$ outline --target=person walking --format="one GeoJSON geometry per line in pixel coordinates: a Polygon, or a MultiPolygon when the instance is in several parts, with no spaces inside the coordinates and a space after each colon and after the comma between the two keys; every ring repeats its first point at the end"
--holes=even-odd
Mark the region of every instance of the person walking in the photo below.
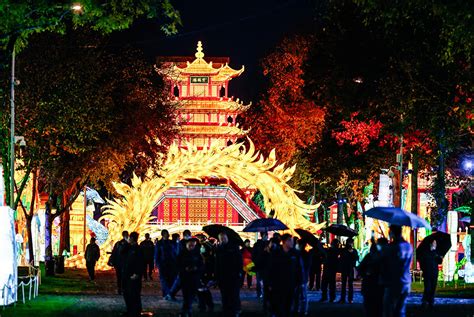
{"type": "Polygon", "coordinates": [[[364,302],[363,303],[366,317],[380,317],[383,313],[383,299],[384,289],[380,282],[380,275],[381,267],[379,255],[388,244],[388,240],[385,238],[379,238],[376,244],[374,238],[372,238],[372,244],[369,252],[363,259],[357,269],[362,277],[362,281],[361,290],[364,302]]]}
{"type": "Polygon", "coordinates": [[[308,297],[307,295],[308,289],[309,273],[312,266],[313,254],[306,250],[307,243],[303,240],[299,239],[296,243],[295,249],[299,252],[301,259],[302,266],[301,269],[302,273],[301,274],[302,278],[301,282],[297,287],[295,300],[294,305],[295,309],[293,310],[300,316],[308,316],[308,297]]]}
{"type": "Polygon", "coordinates": [[[110,263],[114,268],[116,274],[117,286],[117,291],[120,296],[123,290],[122,283],[122,275],[123,267],[125,260],[125,254],[127,251],[129,244],[128,239],[129,241],[129,235],[128,231],[122,231],[122,238],[120,241],[116,242],[113,248],[112,253],[110,259],[110,263]]]}
{"type": "Polygon", "coordinates": [[[402,226],[394,225],[390,225],[390,233],[391,241],[381,254],[381,277],[384,288],[383,317],[405,317],[406,313],[406,300],[411,288],[411,277],[410,270],[413,254],[413,250],[410,244],[402,238],[402,226]]]}
{"type": "Polygon", "coordinates": [[[241,250],[244,265],[243,267],[243,271],[241,283],[241,287],[245,286],[244,285],[244,282],[246,279],[247,283],[247,288],[251,288],[253,276],[251,275],[248,267],[245,266],[248,266],[252,261],[252,248],[250,245],[250,241],[251,240],[247,239],[244,241],[244,245],[241,250]]]}
{"type": "Polygon", "coordinates": [[[348,287],[348,301],[351,305],[353,302],[353,292],[354,270],[355,266],[359,259],[358,252],[354,248],[354,241],[351,237],[346,240],[346,247],[342,250],[340,258],[341,276],[341,297],[339,303],[345,303],[346,299],[346,290],[348,287]]]}
{"type": "Polygon", "coordinates": [[[312,290],[320,291],[321,289],[321,279],[322,267],[324,259],[324,254],[317,248],[313,248],[309,251],[312,256],[312,263],[309,274],[309,289],[312,290]]]}
{"type": "Polygon", "coordinates": [[[330,302],[334,302],[336,295],[336,279],[337,271],[339,266],[340,254],[340,248],[339,250],[340,243],[338,239],[333,239],[330,246],[326,251],[326,253],[323,267],[322,286],[322,296],[319,302],[324,302],[328,300],[328,286],[329,288],[329,298],[330,302]]]}
{"type": "Polygon", "coordinates": [[[438,265],[442,263],[443,258],[438,254],[436,250],[438,241],[434,240],[430,245],[430,249],[425,251],[421,253],[419,257],[420,267],[423,273],[424,285],[424,290],[422,300],[422,307],[425,308],[430,307],[431,309],[434,305],[434,299],[437,283],[439,271],[438,265]]]}
{"type": "Polygon", "coordinates": [[[183,296],[183,301],[181,313],[181,317],[192,317],[192,304],[197,292],[203,268],[203,260],[201,256],[200,251],[196,246],[198,242],[198,238],[191,238],[186,240],[185,248],[179,255],[177,261],[183,296]]]}
{"type": "Polygon", "coordinates": [[[90,281],[94,281],[95,277],[95,266],[100,257],[100,251],[99,247],[96,243],[96,238],[91,236],[90,243],[87,245],[85,253],[86,266],[88,273],[90,281]]]}
{"type": "Polygon", "coordinates": [[[240,292],[240,285],[243,263],[242,256],[237,244],[230,242],[226,233],[222,232],[218,234],[219,244],[216,250],[216,268],[215,275],[221,294],[223,310],[223,316],[230,317],[239,316],[241,311],[240,292]]]}
{"type": "MultiPolygon", "coordinates": [[[[168,295],[164,298],[167,300],[176,301],[176,295],[181,288],[181,283],[179,274],[177,274],[175,279],[171,288],[168,295]]],[[[191,239],[192,235],[190,230],[187,229],[183,231],[183,239],[182,239],[178,241],[176,252],[177,250],[177,257],[186,247],[186,241],[190,239],[191,239]]]]}
{"type": "Polygon", "coordinates": [[[143,277],[144,275],[144,280],[147,281],[148,279],[153,280],[154,258],[154,245],[150,237],[150,233],[146,233],[145,236],[145,240],[140,243],[140,247],[142,250],[144,257],[144,270],[143,277]],[[147,275],[147,271],[148,269],[148,273],[147,275]]]}
{"type": "Polygon", "coordinates": [[[268,314],[273,315],[273,301],[272,292],[270,287],[270,283],[272,268],[272,261],[271,261],[273,254],[281,249],[280,240],[272,238],[268,242],[264,250],[262,258],[262,262],[263,272],[262,276],[263,280],[263,311],[266,316],[268,314]]]}
{"type": "Polygon", "coordinates": [[[122,275],[123,294],[128,317],[135,317],[140,316],[142,309],[141,299],[142,277],[144,270],[144,257],[142,249],[138,246],[138,240],[139,234],[136,232],[131,232],[129,238],[129,242],[130,244],[126,251],[122,275]]]}
{"type": "Polygon", "coordinates": [[[296,291],[297,286],[302,283],[302,262],[300,254],[294,249],[294,242],[293,237],[289,234],[283,234],[281,237],[281,241],[282,247],[271,254],[271,264],[269,282],[269,288],[271,292],[272,312],[275,317],[289,317],[291,313],[291,309],[295,299],[296,291]]]}
{"type": "Polygon", "coordinates": [[[204,265],[200,280],[200,284],[198,290],[198,296],[199,310],[202,314],[207,311],[212,313],[214,309],[214,303],[210,287],[215,284],[214,278],[215,260],[215,252],[213,244],[204,238],[200,242],[200,252],[203,259],[204,265]]]}
{"type": "Polygon", "coordinates": [[[265,261],[264,257],[265,255],[265,249],[268,244],[268,232],[261,232],[260,234],[261,238],[257,240],[253,247],[252,252],[252,260],[255,266],[254,269],[256,273],[256,292],[257,298],[263,298],[263,291],[264,287],[263,282],[263,277],[265,265],[264,263],[265,261]]]}
{"type": "Polygon", "coordinates": [[[164,229],[160,232],[162,237],[156,244],[155,247],[155,262],[157,267],[159,271],[159,275],[162,293],[164,299],[170,292],[172,285],[176,278],[177,273],[177,269],[176,264],[178,253],[173,246],[173,241],[169,239],[170,236],[168,230],[164,229]]]}

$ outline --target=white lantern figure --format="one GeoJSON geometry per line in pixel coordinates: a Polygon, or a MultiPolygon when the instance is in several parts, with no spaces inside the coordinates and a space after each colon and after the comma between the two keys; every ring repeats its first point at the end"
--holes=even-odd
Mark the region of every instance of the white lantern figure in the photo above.
{"type": "Polygon", "coordinates": [[[455,211],[448,211],[447,218],[447,226],[448,234],[450,234],[451,240],[451,244],[452,244],[451,248],[446,255],[443,262],[443,277],[444,281],[452,281],[454,277],[454,273],[456,268],[456,255],[458,246],[457,242],[458,236],[457,232],[458,228],[458,213],[455,211]]]}

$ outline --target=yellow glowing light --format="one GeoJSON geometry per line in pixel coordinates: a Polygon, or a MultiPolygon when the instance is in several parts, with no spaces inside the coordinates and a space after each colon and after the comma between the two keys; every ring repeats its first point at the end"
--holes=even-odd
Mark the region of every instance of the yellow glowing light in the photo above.
{"type": "Polygon", "coordinates": [[[82,6],[80,3],[76,3],[72,5],[71,9],[76,13],[82,12],[83,7],[82,6]]]}
{"type": "MultiPolygon", "coordinates": [[[[187,144],[187,149],[179,148],[175,143],[170,147],[165,161],[159,171],[150,170],[147,179],[142,180],[135,175],[132,180],[132,186],[122,183],[112,183],[116,191],[122,197],[114,200],[109,200],[102,218],[109,221],[109,236],[103,246],[108,249],[112,243],[121,239],[121,232],[125,230],[130,232],[135,231],[143,233],[151,231],[152,227],[148,224],[154,217],[150,214],[158,200],[168,188],[178,183],[186,183],[186,179],[200,179],[211,176],[233,179],[237,183],[249,183],[260,190],[264,198],[265,210],[267,215],[273,210],[274,216],[286,224],[291,230],[301,228],[314,232],[322,228],[325,224],[314,224],[304,217],[314,212],[318,205],[307,205],[296,195],[296,191],[287,184],[295,170],[295,166],[286,169],[284,163],[277,165],[275,150],[271,151],[268,158],[264,158],[255,148],[252,141],[247,151],[243,144],[235,144],[222,148],[215,143],[208,149],[199,150],[191,144],[187,144]]],[[[98,268],[107,269],[106,258],[102,256],[98,264],[98,268]]],[[[82,259],[82,255],[71,258],[71,260],[82,259]]]]}

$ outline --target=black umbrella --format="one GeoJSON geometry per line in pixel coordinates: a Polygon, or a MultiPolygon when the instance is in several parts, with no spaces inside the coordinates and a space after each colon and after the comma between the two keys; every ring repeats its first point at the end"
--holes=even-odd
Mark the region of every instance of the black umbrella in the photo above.
{"type": "Polygon", "coordinates": [[[417,248],[416,251],[421,257],[425,251],[428,251],[433,240],[436,240],[437,244],[437,248],[436,249],[437,253],[441,256],[445,256],[447,252],[451,249],[452,244],[451,243],[451,238],[449,234],[439,231],[437,231],[424,238],[423,240],[417,248]]]}
{"type": "Polygon", "coordinates": [[[353,237],[359,234],[358,233],[358,232],[344,225],[338,224],[333,224],[331,225],[325,229],[328,232],[337,236],[340,236],[353,237]]]}
{"type": "Polygon", "coordinates": [[[211,237],[218,239],[218,235],[221,233],[226,233],[229,239],[229,241],[240,245],[243,245],[243,241],[239,234],[232,229],[228,227],[218,224],[213,224],[202,227],[203,231],[211,237]]]}
{"type": "Polygon", "coordinates": [[[317,237],[315,235],[308,231],[303,229],[295,229],[296,233],[300,236],[301,240],[305,241],[314,249],[319,249],[319,250],[323,248],[321,243],[317,237]]]}
{"type": "Polygon", "coordinates": [[[287,230],[288,228],[286,225],[279,220],[274,218],[259,218],[261,219],[256,219],[250,222],[243,230],[243,232],[264,232],[280,230],[287,230]]]}

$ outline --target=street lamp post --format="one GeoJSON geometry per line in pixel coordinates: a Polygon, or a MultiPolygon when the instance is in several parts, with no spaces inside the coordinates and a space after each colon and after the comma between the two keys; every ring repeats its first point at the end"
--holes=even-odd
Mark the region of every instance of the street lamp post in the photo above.
{"type": "Polygon", "coordinates": [[[11,93],[10,104],[10,208],[15,209],[14,203],[15,201],[14,197],[15,183],[14,177],[15,167],[14,168],[15,162],[15,136],[14,132],[15,126],[15,48],[14,45],[12,50],[11,73],[11,87],[10,95],[11,93]]]}
{"type": "MultiPolygon", "coordinates": [[[[14,195],[15,189],[15,144],[17,140],[21,140],[21,137],[15,137],[15,87],[16,83],[15,72],[15,61],[16,57],[15,46],[16,38],[12,46],[11,71],[10,96],[10,163],[10,207],[15,210],[15,199],[14,195]]],[[[58,22],[62,20],[67,13],[72,11],[74,13],[81,13],[83,9],[82,5],[80,3],[76,3],[64,12],[60,17],[58,22]]],[[[41,26],[30,28],[33,29],[41,28],[41,26]]]]}

